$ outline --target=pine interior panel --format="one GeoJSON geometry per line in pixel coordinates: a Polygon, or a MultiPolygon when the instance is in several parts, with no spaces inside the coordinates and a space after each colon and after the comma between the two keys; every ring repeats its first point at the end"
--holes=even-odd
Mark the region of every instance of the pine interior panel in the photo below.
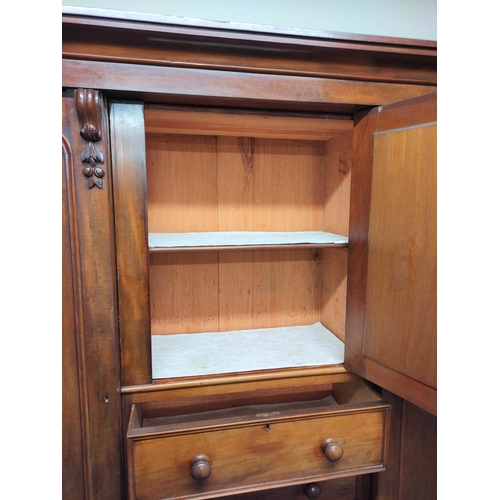
{"type": "Polygon", "coordinates": [[[370,243],[368,256],[365,355],[375,361],[435,388],[436,384],[436,310],[436,245],[436,125],[425,125],[375,135],[371,202],[370,211],[370,243]],[[430,147],[421,148],[422,141],[430,147]]]}
{"type": "Polygon", "coordinates": [[[218,291],[219,287],[218,264],[218,253],[197,253],[191,252],[171,255],[159,254],[152,256],[153,265],[150,272],[151,294],[151,310],[152,322],[151,329],[153,334],[182,333],[188,333],[208,331],[217,331],[219,323],[218,312],[218,291]]]}
{"type": "MultiPolygon", "coordinates": [[[[327,165],[324,176],[323,230],[339,234],[348,234],[349,228],[350,195],[352,154],[352,131],[330,139],[326,144],[326,157],[327,165]]],[[[322,249],[322,264],[323,268],[321,294],[321,311],[320,320],[328,329],[336,333],[341,340],[345,340],[347,278],[347,250],[333,249],[322,249]]]]}
{"type": "MultiPolygon", "coordinates": [[[[352,133],[344,126],[342,135],[325,141],[226,136],[174,134],[153,132],[147,134],[148,225],[150,232],[243,231],[329,231],[347,235],[348,225],[352,133]]],[[[320,320],[343,341],[345,334],[345,286],[347,267],[346,250],[291,249],[207,252],[203,255],[192,252],[150,253],[152,334],[192,333],[313,324],[320,320]]]]}
{"type": "Polygon", "coordinates": [[[171,135],[155,135],[147,134],[147,142],[148,232],[171,232],[214,231],[218,230],[217,223],[217,142],[216,137],[171,135]]]}
{"type": "Polygon", "coordinates": [[[348,254],[346,249],[324,249],[322,252],[322,260],[321,303],[320,320],[323,325],[331,331],[335,333],[339,339],[345,342],[346,311],[347,263],[348,254]]]}

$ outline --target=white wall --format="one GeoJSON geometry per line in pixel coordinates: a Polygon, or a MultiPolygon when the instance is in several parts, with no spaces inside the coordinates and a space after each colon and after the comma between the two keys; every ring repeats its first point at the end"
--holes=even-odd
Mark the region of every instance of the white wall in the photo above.
{"type": "Polygon", "coordinates": [[[129,11],[220,21],[229,21],[256,24],[376,35],[437,40],[437,0],[155,0],[62,0],[62,6],[77,6],[129,11]]]}

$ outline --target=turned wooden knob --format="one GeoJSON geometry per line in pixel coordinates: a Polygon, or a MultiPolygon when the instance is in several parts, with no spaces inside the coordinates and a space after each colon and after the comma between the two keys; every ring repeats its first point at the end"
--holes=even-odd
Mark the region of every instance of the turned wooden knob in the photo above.
{"type": "Polygon", "coordinates": [[[304,492],[306,496],[309,500],[317,499],[320,497],[321,493],[321,489],[319,484],[317,483],[311,483],[304,486],[304,492]]]}
{"type": "Polygon", "coordinates": [[[341,458],[343,454],[343,450],[339,443],[337,443],[333,438],[328,438],[323,441],[322,446],[322,450],[329,461],[333,462],[337,461],[341,458]]]}
{"type": "Polygon", "coordinates": [[[193,479],[200,481],[206,480],[210,476],[211,472],[211,462],[209,458],[205,455],[198,455],[192,459],[191,464],[191,475],[193,479]]]}

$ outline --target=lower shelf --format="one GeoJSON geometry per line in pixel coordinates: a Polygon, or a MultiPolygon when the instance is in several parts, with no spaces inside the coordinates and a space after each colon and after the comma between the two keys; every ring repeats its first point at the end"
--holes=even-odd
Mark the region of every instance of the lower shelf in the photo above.
{"type": "Polygon", "coordinates": [[[310,367],[341,364],[344,362],[344,343],[320,323],[311,325],[222,332],[215,332],[152,336],[152,371],[153,379],[160,379],[210,375],[301,367],[310,367]]]}

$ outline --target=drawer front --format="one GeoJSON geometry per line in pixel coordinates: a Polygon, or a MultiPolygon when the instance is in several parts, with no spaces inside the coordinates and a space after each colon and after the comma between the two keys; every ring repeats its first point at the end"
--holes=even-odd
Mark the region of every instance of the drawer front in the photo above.
{"type": "Polygon", "coordinates": [[[174,435],[152,435],[129,439],[129,469],[131,476],[131,497],[141,500],[157,500],[169,498],[210,498],[213,493],[234,493],[301,483],[383,470],[387,427],[388,407],[383,406],[358,411],[287,420],[271,421],[266,424],[239,424],[238,426],[186,432],[174,435]],[[194,480],[191,475],[191,466],[193,458],[202,455],[208,456],[210,463],[210,476],[203,480],[194,480]],[[343,451],[341,458],[333,462],[327,459],[322,448],[323,442],[329,438],[335,440],[343,451]]]}
{"type": "Polygon", "coordinates": [[[280,488],[228,496],[223,498],[227,500],[305,500],[308,498],[316,498],[320,500],[359,500],[359,498],[368,498],[369,484],[369,480],[368,476],[357,476],[353,477],[340,478],[328,481],[314,482],[280,488]]]}

